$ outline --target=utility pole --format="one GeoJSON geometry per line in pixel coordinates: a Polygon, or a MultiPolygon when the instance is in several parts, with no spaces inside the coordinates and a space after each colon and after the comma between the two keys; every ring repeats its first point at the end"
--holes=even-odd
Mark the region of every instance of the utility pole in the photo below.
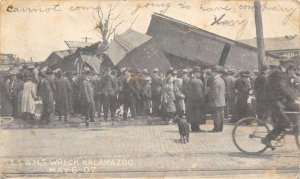
{"type": "Polygon", "coordinates": [[[254,3],[255,16],[256,32],[257,47],[258,55],[258,69],[260,69],[262,65],[266,64],[265,63],[265,59],[264,44],[263,29],[262,20],[261,7],[260,0],[255,0],[254,3]]]}
{"type": "Polygon", "coordinates": [[[85,43],[87,43],[88,39],[92,39],[93,38],[83,37],[81,38],[84,39],[85,39],[85,43]]]}

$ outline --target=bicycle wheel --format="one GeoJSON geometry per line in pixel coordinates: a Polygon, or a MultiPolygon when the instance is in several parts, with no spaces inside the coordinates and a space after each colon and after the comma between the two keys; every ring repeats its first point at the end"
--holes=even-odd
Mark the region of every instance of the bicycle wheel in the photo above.
{"type": "Polygon", "coordinates": [[[268,147],[260,141],[270,132],[270,131],[269,127],[264,122],[253,117],[247,117],[249,118],[244,118],[238,121],[235,126],[232,132],[232,135],[233,141],[236,147],[242,152],[246,154],[253,155],[257,155],[264,152],[268,147]]]}

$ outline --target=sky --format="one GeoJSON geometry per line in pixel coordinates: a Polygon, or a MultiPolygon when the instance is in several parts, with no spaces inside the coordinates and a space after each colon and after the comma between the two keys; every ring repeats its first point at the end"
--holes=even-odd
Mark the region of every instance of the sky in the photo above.
{"type": "MultiPolygon", "coordinates": [[[[101,6],[104,16],[107,15],[110,6],[114,8],[112,18],[121,14],[114,22],[114,24],[122,23],[117,29],[117,34],[120,34],[130,28],[142,33],[146,33],[151,19],[151,14],[155,12],[160,13],[185,22],[219,35],[235,40],[255,38],[255,25],[253,5],[253,1],[248,0],[244,1],[198,0],[122,0],[118,1],[98,0],[79,0],[75,2],[70,0],[8,0],[2,0],[0,3],[0,53],[11,53],[27,60],[31,58],[35,61],[43,61],[54,51],[68,49],[64,41],[85,41],[83,37],[92,38],[88,42],[97,42],[101,39],[98,32],[94,29],[98,19],[96,11],[101,6]]],[[[279,37],[287,35],[300,35],[300,4],[295,1],[278,0],[268,1],[261,1],[264,33],[264,37],[279,37]]]]}

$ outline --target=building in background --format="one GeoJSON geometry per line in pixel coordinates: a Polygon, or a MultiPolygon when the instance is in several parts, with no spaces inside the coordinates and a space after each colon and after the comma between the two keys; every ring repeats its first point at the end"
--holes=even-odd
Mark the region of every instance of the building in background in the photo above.
{"type": "Polygon", "coordinates": [[[153,68],[157,68],[164,73],[171,65],[168,60],[155,42],[153,38],[149,36],[135,31],[129,28],[127,31],[119,35],[116,35],[114,39],[109,43],[108,48],[105,52],[115,66],[120,69],[125,67],[134,70],[139,71],[143,69],[152,70],[153,68]]]}
{"type": "Polygon", "coordinates": [[[51,66],[63,60],[64,58],[65,57],[73,53],[72,52],[71,50],[62,50],[60,51],[55,51],[50,54],[46,60],[42,63],[44,67],[45,66],[51,66]]]}
{"type": "Polygon", "coordinates": [[[88,69],[97,73],[101,71],[105,71],[105,69],[110,68],[114,68],[113,64],[106,54],[103,53],[104,50],[101,45],[101,41],[86,47],[81,48],[77,48],[75,52],[65,57],[64,58],[63,60],[59,61],[53,65],[49,66],[54,70],[56,69],[60,69],[64,72],[75,72],[80,74],[83,70],[88,69]]]}
{"type": "MultiPolygon", "coordinates": [[[[255,47],[239,42],[218,35],[204,30],[181,21],[160,14],[154,13],[151,20],[147,33],[147,35],[152,36],[159,47],[165,54],[174,68],[182,68],[191,67],[195,65],[198,65],[204,68],[219,64],[225,66],[230,66],[235,69],[238,70],[242,69],[252,71],[258,69],[257,50],[255,47]]],[[[277,58],[276,56],[266,52],[266,58],[267,64],[277,58]]]]}
{"type": "Polygon", "coordinates": [[[69,49],[64,50],[54,51],[47,57],[47,59],[42,62],[42,66],[51,66],[61,61],[66,57],[76,52],[77,49],[87,47],[93,44],[89,43],[88,43],[76,41],[65,41],[65,42],[69,49]]]}
{"type": "MultiPolygon", "coordinates": [[[[264,43],[265,51],[280,58],[288,58],[295,62],[296,64],[300,65],[300,39],[299,35],[295,34],[295,35],[286,36],[282,37],[264,38],[264,43]]],[[[256,39],[246,39],[241,41],[242,42],[252,46],[256,47],[256,39]]]]}

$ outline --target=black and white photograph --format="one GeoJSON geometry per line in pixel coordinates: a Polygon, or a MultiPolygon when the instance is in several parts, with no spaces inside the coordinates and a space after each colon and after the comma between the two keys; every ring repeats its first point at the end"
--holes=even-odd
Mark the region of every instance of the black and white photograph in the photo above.
{"type": "Polygon", "coordinates": [[[300,0],[25,0],[0,0],[0,179],[13,178],[207,178],[246,179],[263,178],[272,179],[287,178],[300,179],[300,0]]]}

